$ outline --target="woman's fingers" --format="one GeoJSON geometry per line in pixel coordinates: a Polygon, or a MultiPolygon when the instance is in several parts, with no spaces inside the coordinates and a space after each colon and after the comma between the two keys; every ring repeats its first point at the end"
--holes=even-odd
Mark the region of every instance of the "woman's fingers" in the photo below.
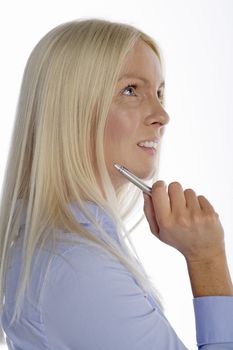
{"type": "Polygon", "coordinates": [[[166,222],[171,213],[171,208],[169,198],[166,189],[166,185],[164,181],[158,181],[153,184],[152,189],[152,201],[155,213],[156,218],[159,226],[163,226],[166,222]]]}
{"type": "Polygon", "coordinates": [[[202,210],[207,214],[215,213],[217,216],[219,215],[215,212],[214,208],[208,200],[202,195],[200,196],[198,196],[198,198],[199,204],[202,210]]]}
{"type": "Polygon", "coordinates": [[[151,197],[148,196],[147,201],[145,199],[144,208],[145,214],[149,224],[152,233],[165,243],[177,249],[188,259],[202,259],[208,257],[212,257],[216,256],[216,252],[222,251],[224,239],[224,231],[218,216],[210,202],[203,196],[196,196],[196,193],[191,189],[183,190],[182,186],[178,182],[174,182],[169,185],[167,190],[164,181],[158,181],[153,184],[152,189],[151,197]]]}
{"type": "Polygon", "coordinates": [[[194,190],[190,189],[186,189],[184,192],[184,194],[186,202],[186,208],[189,208],[191,212],[200,212],[202,209],[200,205],[199,201],[194,190]]]}
{"type": "Polygon", "coordinates": [[[170,200],[171,212],[175,215],[181,215],[186,207],[186,201],[181,184],[177,182],[172,182],[168,187],[168,194],[170,198],[170,200]]]}

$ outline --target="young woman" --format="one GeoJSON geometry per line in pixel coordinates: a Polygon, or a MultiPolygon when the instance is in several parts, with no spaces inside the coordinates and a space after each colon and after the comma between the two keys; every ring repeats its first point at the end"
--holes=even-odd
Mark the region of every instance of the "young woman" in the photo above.
{"type": "Polygon", "coordinates": [[[163,181],[157,181],[158,170],[162,139],[169,117],[164,108],[164,82],[161,54],[157,44],[146,34],[129,25],[94,19],[69,22],[56,27],[41,39],[30,56],[24,74],[2,192],[0,217],[1,259],[0,282],[2,327],[6,335],[8,348],[13,350],[69,350],[150,350],[154,349],[165,350],[186,349],[165,317],[159,295],[147,275],[135,251],[126,228],[126,220],[142,200],[142,192],[115,169],[114,163],[122,164],[142,180],[152,180],[152,197],[144,195],[144,212],[138,223],[146,216],[152,233],[155,237],[179,250],[186,260],[194,298],[198,348],[203,350],[233,349],[233,288],[227,264],[224,243],[224,232],[217,213],[204,196],[197,196],[191,188],[184,191],[178,181],[170,184],[167,191],[163,181]]]}

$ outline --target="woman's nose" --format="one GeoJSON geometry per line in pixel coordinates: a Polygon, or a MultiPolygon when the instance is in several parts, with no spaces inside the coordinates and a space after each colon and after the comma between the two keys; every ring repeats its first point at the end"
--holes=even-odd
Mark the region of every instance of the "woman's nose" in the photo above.
{"type": "Polygon", "coordinates": [[[158,123],[162,125],[165,125],[169,123],[170,119],[169,115],[168,114],[160,103],[159,103],[152,109],[150,109],[149,114],[148,112],[145,118],[145,124],[149,125],[150,124],[154,124],[158,123]]]}

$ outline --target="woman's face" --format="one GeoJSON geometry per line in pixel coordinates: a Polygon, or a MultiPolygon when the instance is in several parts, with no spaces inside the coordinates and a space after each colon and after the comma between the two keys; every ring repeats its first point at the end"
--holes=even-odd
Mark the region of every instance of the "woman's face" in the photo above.
{"type": "Polygon", "coordinates": [[[164,132],[165,126],[169,121],[169,116],[165,111],[161,103],[163,92],[163,77],[159,60],[155,53],[147,44],[140,39],[129,53],[124,63],[110,108],[106,124],[104,141],[105,159],[108,171],[115,188],[117,188],[128,181],[115,168],[112,164],[117,163],[126,167],[141,179],[150,179],[155,173],[155,163],[157,152],[152,149],[139,146],[139,142],[148,140],[160,140],[164,132]]]}

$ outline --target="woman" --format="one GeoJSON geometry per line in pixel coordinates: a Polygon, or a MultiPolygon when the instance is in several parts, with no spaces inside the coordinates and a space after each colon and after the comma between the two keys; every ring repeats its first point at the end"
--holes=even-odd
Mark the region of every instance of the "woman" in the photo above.
{"type": "Polygon", "coordinates": [[[144,196],[144,211],[152,233],[162,241],[178,249],[185,256],[193,292],[197,331],[198,349],[233,349],[233,290],[226,259],[224,244],[224,233],[217,214],[207,200],[190,189],[184,191],[178,181],[170,184],[167,192],[163,181],[157,181],[157,176],[162,137],[169,118],[164,108],[164,84],[161,55],[155,42],[148,36],[132,26],[94,19],[69,22],[54,28],[35,47],[28,61],[24,75],[2,195],[0,219],[1,249],[1,295],[2,325],[9,349],[86,349],[116,350],[186,349],[165,317],[158,293],[149,279],[140,262],[126,243],[133,249],[126,227],[126,221],[142,198],[140,190],[124,178],[114,167],[114,163],[122,164],[143,180],[153,179],[152,197],[144,196]]]}

